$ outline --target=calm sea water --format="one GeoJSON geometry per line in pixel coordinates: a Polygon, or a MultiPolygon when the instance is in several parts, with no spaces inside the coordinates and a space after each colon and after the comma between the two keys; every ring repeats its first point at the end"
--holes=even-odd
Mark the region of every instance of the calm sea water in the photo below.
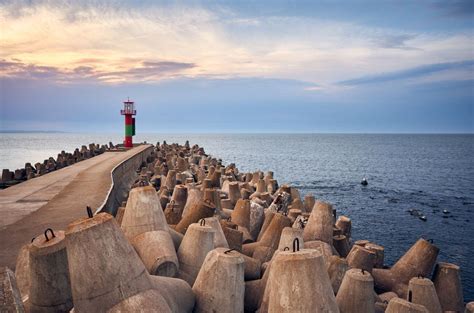
{"type": "MultiPolygon", "coordinates": [[[[340,214],[345,214],[353,219],[353,239],[367,239],[386,247],[386,263],[392,264],[420,237],[431,239],[441,249],[439,259],[461,265],[465,300],[474,301],[474,295],[474,220],[474,135],[390,135],[304,134],[209,134],[201,135],[143,134],[136,136],[136,141],[146,141],[154,143],[163,141],[184,143],[187,139],[204,147],[208,153],[223,159],[225,163],[235,162],[241,171],[273,170],[280,184],[286,182],[298,187],[302,194],[313,193],[316,197],[333,203],[340,214]],[[418,209],[426,215],[428,220],[424,222],[408,213],[407,209],[418,209]],[[370,184],[366,187],[360,186],[360,180],[366,176],[370,184]],[[452,213],[449,218],[443,218],[444,208],[452,213]]],[[[119,142],[123,139],[121,134],[2,134],[0,141],[0,167],[13,169],[23,166],[25,162],[36,162],[57,154],[61,150],[71,151],[76,147],[93,142],[98,143],[119,142]]]]}

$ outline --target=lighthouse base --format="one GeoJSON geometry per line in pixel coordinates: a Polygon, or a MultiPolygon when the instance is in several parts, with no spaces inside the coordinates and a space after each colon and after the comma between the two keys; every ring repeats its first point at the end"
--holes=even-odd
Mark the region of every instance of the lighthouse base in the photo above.
{"type": "Polygon", "coordinates": [[[133,146],[132,136],[126,136],[124,142],[123,141],[124,147],[128,148],[132,148],[133,146]]]}

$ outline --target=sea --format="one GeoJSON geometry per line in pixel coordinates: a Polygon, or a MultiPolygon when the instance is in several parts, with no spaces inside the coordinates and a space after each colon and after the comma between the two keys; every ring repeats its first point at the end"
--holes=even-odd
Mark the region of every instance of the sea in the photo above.
{"type": "MultiPolygon", "coordinates": [[[[158,134],[148,133],[135,136],[135,142],[161,143],[165,140],[169,143],[177,142],[183,144],[187,139],[192,144],[198,144],[215,157],[222,159],[225,164],[235,163],[241,171],[271,170],[280,184],[287,183],[298,188],[302,195],[312,193],[316,198],[331,202],[337,210],[338,215],[348,215],[353,221],[353,240],[366,239],[384,246],[386,264],[391,265],[421,237],[432,240],[440,249],[438,260],[460,265],[465,301],[474,301],[474,173],[474,135],[442,134],[158,134]],[[410,214],[408,210],[416,210],[427,217],[426,222],[410,214]],[[359,184],[364,177],[369,181],[367,187],[359,184]]],[[[0,141],[0,167],[12,169],[23,167],[26,162],[35,163],[56,155],[62,150],[72,151],[77,147],[91,143],[120,143],[123,139],[121,134],[95,133],[2,133],[0,141]]]]}

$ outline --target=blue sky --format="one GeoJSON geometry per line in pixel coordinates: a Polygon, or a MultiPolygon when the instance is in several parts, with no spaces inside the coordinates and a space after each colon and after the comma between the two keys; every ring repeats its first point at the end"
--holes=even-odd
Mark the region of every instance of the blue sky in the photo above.
{"type": "Polygon", "coordinates": [[[0,84],[0,130],[42,130],[123,132],[123,121],[119,113],[122,101],[129,97],[137,102],[137,131],[150,132],[468,132],[474,132],[474,1],[178,1],[0,1],[0,84]]]}

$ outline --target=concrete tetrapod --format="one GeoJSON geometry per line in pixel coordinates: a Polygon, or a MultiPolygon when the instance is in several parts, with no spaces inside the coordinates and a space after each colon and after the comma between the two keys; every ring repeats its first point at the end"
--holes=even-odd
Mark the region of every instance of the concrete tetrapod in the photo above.
{"type": "Polygon", "coordinates": [[[270,225],[271,221],[273,218],[277,213],[273,211],[269,210],[266,210],[264,213],[264,220],[257,238],[257,241],[259,241],[264,233],[265,233],[265,231],[268,227],[270,225]]]}
{"type": "MultiPolygon", "coordinates": [[[[172,312],[180,313],[181,312],[192,312],[195,305],[195,296],[191,288],[188,283],[181,279],[168,277],[158,276],[150,276],[154,289],[158,291],[164,298],[172,312]]],[[[155,309],[155,312],[160,312],[159,310],[155,309]]]]}
{"type": "Polygon", "coordinates": [[[189,226],[193,223],[195,223],[202,219],[213,216],[215,212],[215,206],[211,202],[200,201],[191,207],[185,216],[183,216],[179,223],[176,225],[175,230],[183,234],[185,234],[189,226]]]}
{"type": "Polygon", "coordinates": [[[264,219],[264,207],[253,201],[249,204],[251,205],[250,210],[250,228],[249,230],[250,234],[254,240],[254,242],[257,238],[262,226],[264,219]]]}
{"type": "Polygon", "coordinates": [[[450,263],[443,262],[439,262],[436,266],[434,271],[433,280],[434,285],[443,311],[457,311],[461,312],[464,308],[463,292],[461,282],[459,271],[461,269],[457,265],[450,263]]]}
{"type": "Polygon", "coordinates": [[[369,250],[375,252],[375,254],[376,254],[374,267],[378,268],[382,268],[384,265],[384,247],[381,246],[374,243],[367,243],[364,247],[369,250]]]}
{"type": "Polygon", "coordinates": [[[227,242],[229,246],[230,249],[233,249],[242,252],[242,249],[243,235],[242,231],[237,230],[237,225],[230,222],[226,222],[221,220],[221,226],[227,242]],[[233,225],[236,227],[231,227],[231,225],[233,225]]]}
{"type": "Polygon", "coordinates": [[[182,217],[186,216],[188,213],[189,209],[201,201],[203,197],[203,191],[202,191],[198,188],[193,187],[195,188],[188,187],[188,194],[185,206],[183,210],[182,217]]]}
{"type": "Polygon", "coordinates": [[[344,235],[336,235],[338,236],[333,236],[333,245],[336,250],[339,254],[339,255],[343,257],[347,257],[347,256],[350,251],[349,242],[348,238],[344,235]]]}
{"type": "Polygon", "coordinates": [[[245,292],[244,277],[244,260],[240,253],[223,248],[218,248],[209,252],[206,257],[193,286],[193,290],[196,296],[196,304],[193,312],[216,312],[231,313],[244,312],[244,296],[245,292]]]}
{"type": "Polygon", "coordinates": [[[266,229],[258,242],[246,244],[242,246],[242,252],[248,256],[251,256],[258,259],[263,263],[269,260],[273,254],[274,251],[278,249],[281,233],[284,228],[291,226],[291,221],[288,217],[283,215],[279,213],[275,213],[272,218],[270,223],[266,229]],[[259,251],[259,253],[255,252],[259,251]]]}
{"type": "Polygon", "coordinates": [[[233,222],[238,225],[247,229],[248,231],[250,228],[250,213],[251,207],[250,200],[239,199],[235,205],[234,210],[233,210],[231,215],[232,221],[233,222]]]}
{"type": "Polygon", "coordinates": [[[44,234],[36,237],[30,246],[29,251],[30,286],[29,291],[29,312],[69,312],[73,306],[67,256],[66,250],[65,235],[63,231],[54,231],[48,228],[44,234]]]}
{"type": "Polygon", "coordinates": [[[304,229],[303,235],[304,241],[320,240],[332,245],[333,241],[333,208],[331,204],[324,202],[320,201],[316,201],[306,225],[304,229]]]}
{"type": "Polygon", "coordinates": [[[347,260],[348,264],[351,268],[356,268],[363,269],[367,271],[371,272],[375,263],[376,257],[376,253],[363,247],[356,245],[354,245],[347,256],[347,260]]]}
{"type": "Polygon", "coordinates": [[[193,285],[208,252],[214,249],[214,242],[215,230],[209,226],[205,226],[204,220],[201,220],[202,225],[195,223],[190,225],[182,241],[177,253],[180,264],[179,277],[185,280],[191,286],[193,285]]]}
{"type": "Polygon", "coordinates": [[[343,215],[342,215],[340,216],[339,216],[335,224],[339,229],[341,229],[343,235],[347,237],[349,239],[351,236],[351,228],[352,228],[351,224],[351,220],[350,218],[343,215]]]}
{"type": "Polygon", "coordinates": [[[369,272],[358,269],[349,269],[345,274],[336,297],[337,304],[341,313],[356,313],[360,312],[369,313],[374,313],[375,309],[375,305],[374,286],[373,279],[369,272]]]}
{"type": "Polygon", "coordinates": [[[435,288],[432,281],[426,278],[418,277],[414,277],[409,282],[407,300],[414,303],[422,305],[426,307],[430,313],[443,313],[435,288]]]}
{"type": "Polygon", "coordinates": [[[148,231],[164,230],[168,231],[168,226],[159,200],[155,190],[152,186],[141,187],[133,188],[130,192],[121,226],[127,238],[131,239],[138,235],[148,231]]]}
{"type": "Polygon", "coordinates": [[[216,215],[221,215],[222,211],[222,205],[220,197],[220,191],[216,188],[208,188],[204,190],[204,193],[203,200],[208,203],[212,203],[214,206],[216,215]]]}
{"type": "Polygon", "coordinates": [[[184,236],[184,235],[176,231],[172,228],[170,227],[168,231],[172,239],[175,250],[176,251],[177,251],[179,247],[184,236]]]}
{"type": "MultiPolygon", "coordinates": [[[[267,283],[269,276],[272,261],[268,261],[266,264],[266,268],[261,279],[251,280],[245,282],[245,302],[244,306],[245,312],[254,312],[259,309],[261,305],[264,293],[267,286],[267,283]]],[[[276,250],[273,256],[273,259],[280,251],[276,250]]],[[[263,265],[262,267],[262,273],[263,271],[263,265]]]]}
{"type": "Polygon", "coordinates": [[[167,206],[165,210],[164,210],[167,222],[171,225],[174,225],[178,223],[182,216],[187,199],[187,190],[188,190],[186,186],[181,184],[182,185],[176,185],[173,191],[172,196],[170,202],[171,206],[167,206]]]}
{"type": "Polygon", "coordinates": [[[342,282],[346,272],[349,268],[346,260],[337,256],[330,256],[329,259],[329,264],[327,267],[328,274],[329,276],[334,293],[337,294],[342,282]]]}
{"type": "Polygon", "coordinates": [[[332,247],[331,245],[325,242],[317,240],[313,240],[315,241],[309,241],[304,243],[305,248],[308,249],[315,249],[322,253],[323,257],[324,260],[327,267],[329,266],[331,256],[333,256],[333,252],[332,247]]]}
{"type": "Polygon", "coordinates": [[[131,190],[121,226],[126,236],[132,244],[145,265],[150,274],[156,275],[175,276],[177,273],[179,265],[172,239],[169,232],[169,228],[166,222],[165,216],[154,188],[150,186],[138,187],[131,190]]]}
{"type": "Polygon", "coordinates": [[[312,209],[313,208],[315,203],[315,199],[314,195],[310,194],[306,194],[304,198],[304,206],[305,212],[311,213],[312,209]]]}
{"type": "Polygon", "coordinates": [[[239,184],[238,182],[230,182],[228,186],[229,186],[229,190],[228,197],[230,201],[232,207],[234,206],[241,197],[241,194],[239,184]]]}
{"type": "Polygon", "coordinates": [[[100,213],[91,218],[86,218],[75,221],[69,225],[65,233],[72,292],[75,312],[103,312],[129,297],[152,288],[150,277],[141,260],[130,243],[126,239],[113,217],[106,213],[100,213]]]}
{"type": "Polygon", "coordinates": [[[385,313],[430,313],[424,306],[417,304],[409,302],[400,298],[392,298],[389,303],[386,309],[385,313]]]}
{"type": "Polygon", "coordinates": [[[153,275],[167,276],[172,277],[176,276],[179,268],[179,264],[174,244],[170,234],[168,231],[161,230],[157,231],[149,231],[136,236],[130,241],[133,246],[142,260],[149,273],[153,275]]]}
{"type": "Polygon", "coordinates": [[[278,250],[282,251],[286,248],[288,248],[292,247],[295,238],[298,238],[300,243],[300,248],[302,249],[304,248],[303,235],[303,230],[301,229],[297,229],[290,227],[286,227],[282,230],[279,243],[278,250]]]}
{"type": "Polygon", "coordinates": [[[194,305],[194,297],[190,286],[182,280],[166,277],[150,276],[132,246],[128,242],[113,218],[106,213],[101,213],[91,218],[78,220],[70,224],[66,232],[66,240],[71,280],[75,312],[103,312],[122,302],[123,306],[119,305],[112,312],[135,312],[134,308],[141,307],[135,303],[148,303],[143,306],[143,311],[147,310],[158,312],[191,312],[194,305]],[[157,298],[163,297],[165,301],[146,301],[151,298],[142,294],[153,288],[154,292],[147,292],[157,298]],[[89,265],[85,271],[84,264],[89,265]]]}
{"type": "Polygon", "coordinates": [[[301,312],[330,313],[339,312],[336,301],[321,253],[315,250],[309,249],[298,250],[297,248],[289,251],[279,251],[273,259],[269,272],[269,276],[265,290],[261,306],[258,312],[301,312]]]}
{"type": "Polygon", "coordinates": [[[280,213],[276,213],[260,238],[258,243],[263,246],[270,247],[275,250],[278,248],[279,243],[282,231],[286,227],[291,227],[291,220],[286,216],[280,213]]]}
{"type": "Polygon", "coordinates": [[[229,246],[220,223],[217,217],[207,217],[209,218],[205,218],[205,223],[207,226],[211,226],[215,231],[214,240],[214,247],[216,248],[221,247],[225,248],[229,248],[229,246]]]}
{"type": "Polygon", "coordinates": [[[426,277],[431,274],[431,273],[440,249],[424,239],[419,239],[394,265],[391,269],[382,269],[374,268],[372,272],[376,288],[382,291],[395,291],[400,297],[405,298],[407,293],[408,283],[410,279],[419,275],[426,277]]]}
{"type": "Polygon", "coordinates": [[[258,260],[243,254],[235,250],[234,254],[235,253],[240,253],[241,256],[244,260],[244,277],[246,281],[259,279],[261,275],[261,269],[262,265],[260,261],[258,260]]]}
{"type": "Polygon", "coordinates": [[[170,190],[173,190],[176,184],[176,171],[174,170],[169,170],[166,177],[164,185],[170,190]]]}

